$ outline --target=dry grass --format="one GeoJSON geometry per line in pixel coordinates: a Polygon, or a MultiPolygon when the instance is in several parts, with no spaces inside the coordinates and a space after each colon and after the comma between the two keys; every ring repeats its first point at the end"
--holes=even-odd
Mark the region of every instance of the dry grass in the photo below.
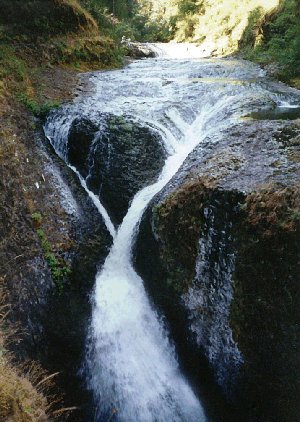
{"type": "Polygon", "coordinates": [[[286,187],[281,189],[273,186],[267,186],[259,192],[255,192],[249,195],[246,199],[246,209],[248,222],[253,226],[262,226],[264,236],[272,235],[278,229],[290,232],[295,232],[299,226],[300,218],[300,191],[299,186],[286,187]]]}
{"type": "Polygon", "coordinates": [[[46,398],[36,390],[29,381],[28,379],[19,375],[15,369],[8,362],[5,357],[0,357],[0,420],[10,422],[45,421],[48,419],[46,414],[47,404],[46,398]]]}
{"type": "Polygon", "coordinates": [[[57,394],[57,388],[55,385],[55,377],[59,375],[56,373],[50,375],[45,371],[35,362],[25,362],[22,364],[16,363],[14,356],[8,349],[19,339],[21,335],[20,331],[16,326],[9,323],[10,306],[7,302],[7,298],[5,294],[3,285],[5,280],[0,277],[0,422],[42,422],[50,420],[64,420],[77,407],[67,408],[62,408],[62,397],[57,394]]]}
{"type": "MultiPolygon", "coordinates": [[[[6,304],[7,299],[2,286],[0,286],[0,420],[8,422],[23,422],[44,421],[48,420],[47,413],[47,400],[41,392],[34,388],[29,379],[28,374],[31,373],[33,378],[39,378],[42,374],[36,365],[31,364],[31,369],[28,365],[27,369],[12,365],[13,357],[6,349],[17,337],[17,330],[10,325],[7,320],[10,310],[10,306],[6,304]],[[21,375],[22,369],[28,375],[21,375]]],[[[3,284],[4,279],[0,279],[0,283],[3,284]]]]}

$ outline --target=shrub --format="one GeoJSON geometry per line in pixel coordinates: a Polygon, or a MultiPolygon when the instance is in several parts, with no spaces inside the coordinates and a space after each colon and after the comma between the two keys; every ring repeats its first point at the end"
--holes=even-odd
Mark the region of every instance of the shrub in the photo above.
{"type": "Polygon", "coordinates": [[[52,276],[58,291],[63,291],[63,282],[62,284],[63,279],[71,273],[71,270],[62,259],[57,258],[55,254],[52,249],[52,247],[43,229],[40,228],[36,231],[41,243],[44,252],[44,256],[51,271],[52,276]]]}
{"type": "Polygon", "coordinates": [[[58,101],[47,101],[41,104],[38,103],[35,99],[31,98],[25,93],[18,93],[17,96],[18,100],[24,104],[27,109],[31,112],[37,117],[44,118],[49,112],[51,110],[60,106],[60,102],[58,101]]]}

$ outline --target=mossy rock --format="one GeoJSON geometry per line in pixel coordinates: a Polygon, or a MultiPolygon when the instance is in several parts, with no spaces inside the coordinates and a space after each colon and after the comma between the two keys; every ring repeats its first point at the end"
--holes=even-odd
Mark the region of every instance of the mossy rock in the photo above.
{"type": "Polygon", "coordinates": [[[286,188],[272,186],[260,192],[252,193],[247,197],[241,221],[237,229],[237,259],[234,277],[234,298],[231,309],[231,322],[234,336],[245,358],[243,373],[242,394],[248,397],[248,406],[264,420],[276,420],[285,421],[298,420],[300,413],[299,401],[300,387],[300,377],[299,368],[296,362],[300,352],[300,310],[300,292],[299,288],[300,270],[299,259],[300,213],[299,190],[297,186],[286,188]]]}
{"type": "Polygon", "coordinates": [[[143,187],[154,182],[163,166],[166,154],[161,137],[156,133],[127,118],[121,116],[101,115],[98,123],[85,118],[78,118],[73,121],[69,134],[68,145],[68,158],[71,164],[75,165],[83,176],[87,178],[87,185],[95,194],[99,195],[102,202],[108,211],[113,221],[119,225],[127,211],[130,202],[138,191],[143,187]]]}

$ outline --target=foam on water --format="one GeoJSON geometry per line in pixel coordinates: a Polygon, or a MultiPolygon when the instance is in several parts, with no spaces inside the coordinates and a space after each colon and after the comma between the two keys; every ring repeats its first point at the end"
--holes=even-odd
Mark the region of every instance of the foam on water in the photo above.
{"type": "Polygon", "coordinates": [[[167,46],[159,45],[160,57],[134,62],[125,69],[109,72],[98,72],[88,75],[94,86],[94,91],[91,96],[77,99],[73,104],[65,106],[50,115],[45,126],[45,132],[59,155],[68,162],[68,133],[74,118],[86,117],[98,124],[102,113],[111,113],[130,118],[160,133],[169,156],[157,181],[136,194],[124,219],[117,232],[98,197],[88,190],[85,181],[75,169],[82,183],[102,215],[110,232],[114,238],[113,246],[102,268],[96,278],[91,326],[86,359],[86,368],[89,387],[93,392],[97,406],[96,419],[100,421],[115,420],[125,422],[163,422],[170,421],[203,422],[206,418],[201,404],[179,369],[174,349],[168,337],[168,333],[148,298],[142,280],[133,269],[131,257],[132,246],[141,216],[151,199],[172,179],[190,152],[209,135],[211,140],[225,127],[230,125],[247,112],[252,112],[281,101],[296,101],[300,99],[293,91],[285,99],[283,92],[275,93],[260,81],[260,70],[253,64],[236,60],[196,59],[198,53],[192,53],[188,46],[167,46]],[[244,83],[231,84],[229,80],[248,81],[244,83]],[[210,83],[204,81],[209,77],[210,83]]]}

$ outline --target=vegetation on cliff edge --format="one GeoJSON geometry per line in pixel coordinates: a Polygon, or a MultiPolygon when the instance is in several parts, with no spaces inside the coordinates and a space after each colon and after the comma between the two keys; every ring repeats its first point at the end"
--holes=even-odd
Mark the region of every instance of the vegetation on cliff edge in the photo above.
{"type": "MultiPolygon", "coordinates": [[[[239,52],[246,58],[257,61],[263,64],[277,63],[276,74],[282,79],[299,87],[300,67],[300,9],[298,0],[249,0],[241,2],[236,0],[222,0],[218,1],[208,0],[137,0],[128,2],[127,13],[120,13],[124,20],[118,30],[120,35],[129,35],[134,39],[148,41],[164,41],[193,42],[201,45],[208,55],[226,55],[239,52]]],[[[84,4],[92,4],[103,10],[104,5],[109,4],[103,0],[84,0],[84,4]]],[[[107,11],[111,13],[114,8],[108,7],[107,11]]]]}
{"type": "MultiPolygon", "coordinates": [[[[119,66],[122,62],[122,55],[115,41],[101,32],[93,18],[74,0],[0,0],[0,197],[2,206],[0,212],[0,281],[6,291],[5,304],[10,305],[11,311],[8,317],[14,321],[19,321],[21,327],[27,327],[28,323],[36,324],[32,317],[37,307],[41,307],[41,287],[51,282],[49,277],[54,278],[54,290],[60,289],[69,270],[63,260],[72,246],[68,235],[70,228],[64,233],[60,232],[62,224],[65,229],[70,225],[53,192],[53,188],[45,175],[45,160],[35,144],[34,138],[35,122],[31,114],[43,117],[48,110],[69,98],[76,81],[76,70],[98,69],[119,66]],[[42,227],[34,227],[42,223],[36,220],[40,212],[43,216],[42,227]]],[[[11,359],[2,340],[6,335],[6,327],[0,323],[0,420],[29,421],[47,420],[50,410],[47,402],[51,401],[44,383],[38,384],[45,376],[41,370],[33,376],[26,376],[30,371],[24,366],[11,359]]],[[[24,332],[18,345],[18,359],[28,356],[26,346],[30,333],[24,332]]],[[[54,416],[62,416],[66,411],[58,410],[54,416]]]]}

